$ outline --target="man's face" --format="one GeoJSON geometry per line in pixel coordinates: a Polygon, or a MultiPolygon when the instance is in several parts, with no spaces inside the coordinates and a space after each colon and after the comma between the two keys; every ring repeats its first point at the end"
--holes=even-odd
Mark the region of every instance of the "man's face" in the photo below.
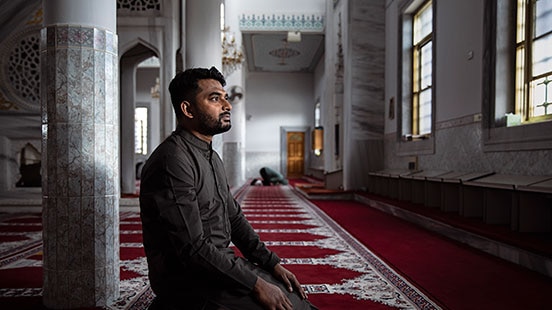
{"type": "Polygon", "coordinates": [[[221,84],[217,80],[211,79],[203,79],[198,81],[198,83],[200,90],[196,97],[196,100],[194,104],[194,116],[197,121],[197,131],[204,135],[211,136],[228,131],[231,127],[231,112],[232,107],[228,100],[228,96],[221,84]]]}

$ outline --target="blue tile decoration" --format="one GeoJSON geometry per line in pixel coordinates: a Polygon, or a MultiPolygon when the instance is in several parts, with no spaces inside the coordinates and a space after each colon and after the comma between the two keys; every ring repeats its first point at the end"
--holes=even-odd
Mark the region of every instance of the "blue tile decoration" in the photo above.
{"type": "Polygon", "coordinates": [[[290,14],[271,14],[273,15],[265,14],[258,15],[254,14],[243,14],[239,19],[239,23],[240,31],[253,31],[266,30],[275,31],[279,30],[284,31],[293,31],[316,32],[323,32],[324,28],[324,17],[321,15],[313,15],[315,14],[308,15],[304,14],[300,15],[290,14]]]}

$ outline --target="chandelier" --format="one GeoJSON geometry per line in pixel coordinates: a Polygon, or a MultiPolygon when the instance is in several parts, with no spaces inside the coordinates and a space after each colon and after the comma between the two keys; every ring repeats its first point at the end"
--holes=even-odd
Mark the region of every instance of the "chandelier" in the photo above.
{"type": "Polygon", "coordinates": [[[240,48],[236,46],[236,42],[234,34],[229,32],[229,27],[224,27],[222,34],[222,70],[225,76],[228,76],[240,67],[244,60],[244,56],[240,48]]]}
{"type": "Polygon", "coordinates": [[[160,81],[158,76],[156,79],[155,85],[152,88],[151,86],[151,91],[150,91],[152,99],[153,98],[160,98],[160,81]]]}

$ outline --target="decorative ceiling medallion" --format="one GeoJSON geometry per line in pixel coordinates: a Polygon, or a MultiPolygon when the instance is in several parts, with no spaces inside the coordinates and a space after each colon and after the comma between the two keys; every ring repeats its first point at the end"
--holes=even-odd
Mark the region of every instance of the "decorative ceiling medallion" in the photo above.
{"type": "Polygon", "coordinates": [[[285,59],[288,58],[294,57],[300,55],[300,52],[297,50],[288,47],[285,47],[281,48],[275,49],[269,52],[270,55],[274,57],[281,58],[285,59]]]}

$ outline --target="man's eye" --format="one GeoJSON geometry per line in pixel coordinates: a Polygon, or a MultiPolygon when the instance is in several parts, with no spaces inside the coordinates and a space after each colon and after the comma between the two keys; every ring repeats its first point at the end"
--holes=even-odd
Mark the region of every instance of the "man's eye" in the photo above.
{"type": "Polygon", "coordinates": [[[211,101],[218,101],[219,100],[219,96],[213,96],[212,98],[211,96],[211,101]]]}

